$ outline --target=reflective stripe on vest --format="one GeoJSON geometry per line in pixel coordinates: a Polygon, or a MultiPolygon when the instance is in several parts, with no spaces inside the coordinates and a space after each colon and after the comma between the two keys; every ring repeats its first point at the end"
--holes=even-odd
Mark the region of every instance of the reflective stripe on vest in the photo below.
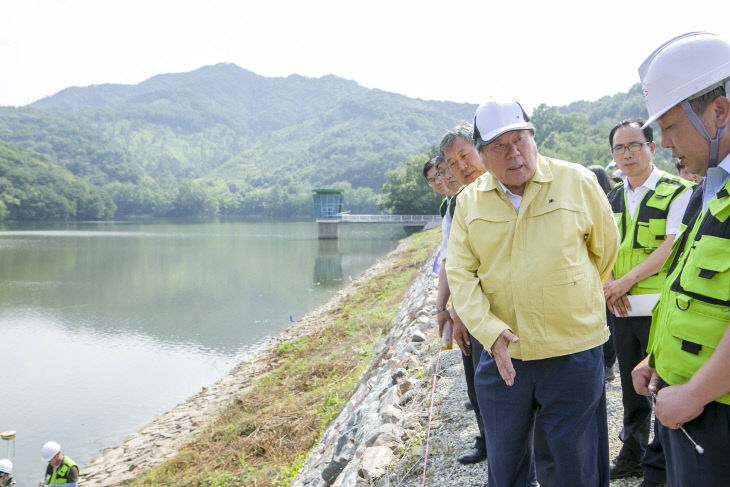
{"type": "Polygon", "coordinates": [[[449,204],[449,200],[448,197],[444,197],[440,205],[439,209],[439,213],[442,219],[443,218],[444,218],[448,209],[449,204]]]}
{"type": "Polygon", "coordinates": [[[448,209],[451,217],[453,219],[457,201],[457,197],[463,190],[466,186],[462,186],[450,200],[448,209]]]}
{"type": "MultiPolygon", "coordinates": [[[[662,172],[654,190],[649,190],[643,197],[634,214],[629,216],[627,210],[625,185],[621,183],[615,187],[608,196],[620,233],[621,241],[616,262],[613,269],[614,278],[619,279],[642,262],[657,248],[665,241],[667,217],[670,204],[692,184],[672,175],[662,172]]],[[[629,294],[647,294],[660,292],[666,274],[660,272],[637,283],[630,289],[629,294]]]]}
{"type": "MultiPolygon", "coordinates": [[[[650,364],[655,367],[661,378],[671,385],[686,383],[711,355],[726,332],[730,318],[730,198],[730,180],[711,201],[705,214],[701,214],[702,191],[696,191],[691,200],[682,227],[663,270],[669,274],[663,286],[661,299],[654,310],[651,333],[649,338],[650,364]]],[[[730,393],[717,399],[718,403],[730,404],[730,393]]]]}

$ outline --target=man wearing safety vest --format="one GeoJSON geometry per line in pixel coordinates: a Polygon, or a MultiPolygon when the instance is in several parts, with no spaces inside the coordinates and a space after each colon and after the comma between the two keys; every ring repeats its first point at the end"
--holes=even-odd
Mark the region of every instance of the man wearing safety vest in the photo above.
{"type": "Polygon", "coordinates": [[[647,357],[632,371],[634,386],[638,393],[646,395],[656,393],[655,414],[663,426],[659,428],[667,463],[667,482],[671,486],[706,485],[727,485],[730,477],[730,464],[727,460],[730,443],[730,335],[727,330],[730,317],[730,136],[726,130],[730,115],[730,102],[726,94],[730,84],[730,42],[713,34],[695,32],[676,37],[659,48],[638,68],[649,116],[647,124],[656,120],[661,130],[661,143],[692,173],[703,177],[702,185],[693,195],[671,252],[662,270],[667,273],[660,299],[654,310],[647,357]]]}
{"type": "Polygon", "coordinates": [[[79,475],[79,469],[77,464],[69,457],[61,454],[59,444],[53,441],[49,441],[42,447],[42,460],[48,463],[44,480],[38,483],[38,487],[44,487],[44,485],[64,485],[67,487],[76,487],[79,475]]]}
{"type": "Polygon", "coordinates": [[[609,141],[613,158],[622,172],[627,175],[626,182],[617,184],[608,196],[620,232],[621,242],[616,262],[611,275],[604,286],[604,295],[610,311],[616,315],[613,320],[613,338],[619,365],[622,389],[623,415],[623,428],[619,436],[623,445],[611,468],[611,480],[633,476],[646,478],[640,487],[652,487],[664,484],[666,479],[664,456],[657,434],[647,449],[651,423],[652,399],[635,393],[630,372],[646,355],[651,323],[650,309],[638,314],[638,306],[633,311],[628,296],[658,295],[666,275],[661,269],[670,251],[692,193],[693,184],[656,168],[651,162],[655,147],[652,128],[641,119],[631,118],[618,123],[610,132],[609,141]]]}

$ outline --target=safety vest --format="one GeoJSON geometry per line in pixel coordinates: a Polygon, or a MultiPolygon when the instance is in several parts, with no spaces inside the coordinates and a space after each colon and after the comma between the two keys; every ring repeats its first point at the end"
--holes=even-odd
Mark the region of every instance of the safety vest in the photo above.
{"type": "Polygon", "coordinates": [[[68,475],[72,467],[76,467],[78,470],[78,465],[71,459],[67,456],[64,455],[64,459],[61,465],[54,471],[53,467],[49,464],[46,471],[45,482],[46,485],[60,485],[68,483],[68,475]]]}
{"type": "MultiPolygon", "coordinates": [[[[688,188],[695,185],[662,171],[661,175],[654,190],[648,190],[637,207],[633,216],[628,214],[627,208],[625,184],[621,182],[615,186],[608,196],[619,229],[621,241],[613,272],[614,279],[619,279],[643,261],[666,240],[666,227],[670,204],[688,188]]],[[[629,294],[644,294],[659,293],[666,276],[664,272],[648,277],[637,283],[630,289],[629,294]]]]}
{"type": "Polygon", "coordinates": [[[448,197],[444,197],[440,205],[439,209],[439,213],[442,219],[443,218],[444,218],[446,214],[446,212],[448,208],[449,203],[449,199],[448,197]]]}
{"type": "Polygon", "coordinates": [[[454,214],[457,201],[457,197],[463,190],[466,186],[461,186],[454,196],[450,198],[448,210],[451,217],[453,219],[454,214]]]}
{"type": "MultiPolygon", "coordinates": [[[[662,288],[661,298],[653,311],[652,326],[649,339],[650,365],[655,368],[662,379],[671,385],[686,383],[712,354],[726,331],[730,320],[730,215],[730,179],[709,203],[707,211],[702,215],[702,190],[697,190],[693,195],[669,257],[662,270],[669,274],[662,288]]],[[[730,393],[716,400],[721,403],[730,405],[730,393]]]]}

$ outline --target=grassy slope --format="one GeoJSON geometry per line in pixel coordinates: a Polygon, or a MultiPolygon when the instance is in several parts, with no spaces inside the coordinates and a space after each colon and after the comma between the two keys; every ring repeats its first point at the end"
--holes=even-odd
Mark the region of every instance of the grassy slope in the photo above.
{"type": "Polygon", "coordinates": [[[288,485],[303,464],[306,454],[316,443],[329,423],[344,407],[376,353],[372,348],[378,339],[389,332],[389,324],[422,265],[428,260],[440,236],[438,229],[414,235],[407,240],[405,249],[398,253],[391,267],[369,280],[354,284],[360,288],[336,309],[331,319],[311,335],[279,346],[279,366],[263,375],[209,426],[203,429],[177,456],[139,476],[130,484],[134,487],[164,485],[171,486],[214,487],[249,485],[259,487],[288,485]]]}

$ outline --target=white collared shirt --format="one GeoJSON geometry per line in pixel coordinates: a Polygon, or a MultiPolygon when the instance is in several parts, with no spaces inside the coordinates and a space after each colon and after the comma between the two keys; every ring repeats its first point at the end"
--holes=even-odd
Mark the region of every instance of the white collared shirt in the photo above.
{"type": "Polygon", "coordinates": [[[720,190],[730,176],[730,155],[728,155],[714,168],[708,168],[707,173],[704,179],[703,196],[703,212],[705,211],[710,200],[715,197],[716,193],[720,190]]]}
{"type": "Polygon", "coordinates": [[[442,238],[440,248],[440,254],[438,257],[438,261],[439,267],[446,258],[447,253],[448,249],[448,245],[452,221],[451,215],[449,210],[449,206],[453,197],[449,197],[447,203],[447,210],[442,220],[442,238]]]}
{"type": "MultiPolygon", "coordinates": [[[[630,187],[627,179],[625,186],[627,213],[632,220],[635,216],[636,210],[642,200],[647,193],[656,189],[656,185],[663,172],[652,164],[652,172],[643,184],[633,190],[630,187]]],[[[667,235],[676,235],[692,194],[692,190],[688,189],[678,196],[674,200],[670,205],[667,217],[666,232],[667,235]]]]}
{"type": "Polygon", "coordinates": [[[520,204],[521,206],[522,196],[512,193],[502,182],[497,180],[497,181],[507,197],[514,207],[517,212],[519,212],[520,204]]]}

